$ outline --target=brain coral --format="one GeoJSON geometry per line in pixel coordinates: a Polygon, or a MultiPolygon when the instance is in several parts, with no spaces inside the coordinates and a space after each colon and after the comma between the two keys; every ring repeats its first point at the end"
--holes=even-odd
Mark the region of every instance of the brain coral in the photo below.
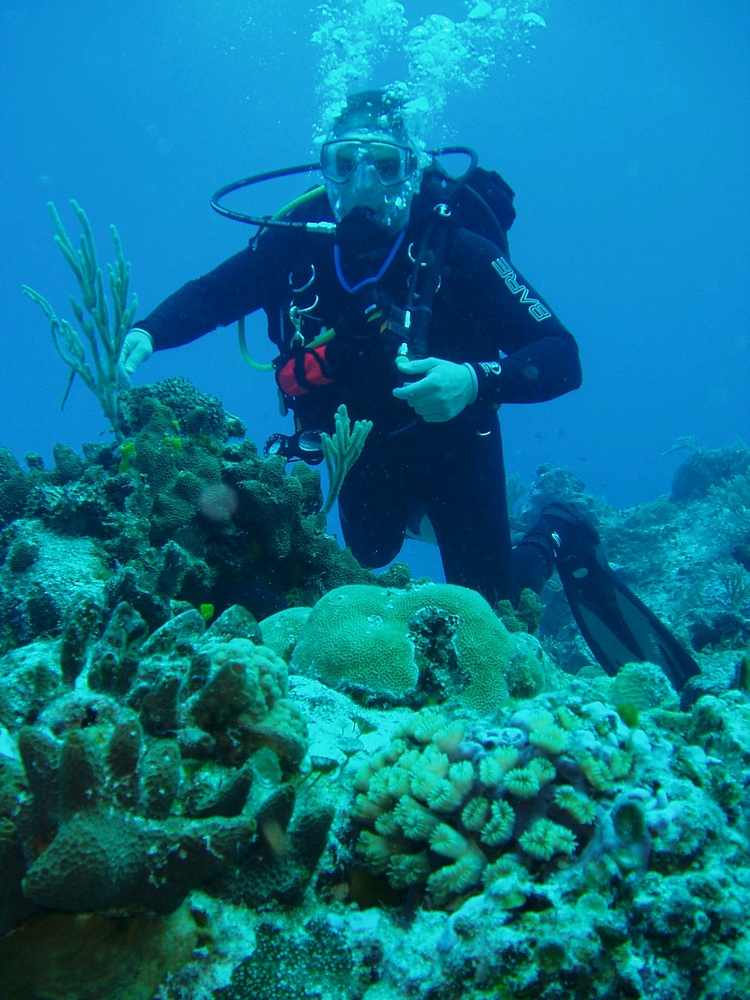
{"type": "Polygon", "coordinates": [[[530,636],[511,635],[482,597],[474,591],[454,585],[432,584],[408,590],[399,590],[360,585],[341,586],[320,598],[301,629],[290,662],[291,669],[370,701],[402,701],[415,705],[457,698],[467,708],[482,713],[493,713],[511,694],[534,694],[543,687],[542,650],[530,636]]]}

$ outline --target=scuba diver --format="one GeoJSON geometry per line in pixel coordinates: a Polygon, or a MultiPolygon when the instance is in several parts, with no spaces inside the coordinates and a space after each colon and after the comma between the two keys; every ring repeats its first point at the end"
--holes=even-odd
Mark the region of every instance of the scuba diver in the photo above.
{"type": "MultiPolygon", "coordinates": [[[[321,456],[316,446],[321,432],[332,433],[335,413],[343,402],[352,420],[372,420],[372,429],[338,496],[344,540],[362,566],[379,569],[397,556],[407,535],[437,541],[447,582],[477,589],[492,605],[504,598],[516,603],[525,587],[538,593],[557,566],[576,619],[595,656],[610,674],[625,662],[647,660],[661,664],[678,689],[698,668],[690,656],[658,619],[616,577],[601,552],[598,534],[587,518],[565,504],[549,504],[534,527],[512,548],[498,410],[501,404],[528,404],[553,399],[581,386],[577,343],[541,296],[510,262],[506,233],[515,216],[512,191],[498,174],[477,167],[474,152],[455,146],[429,155],[411,137],[403,103],[385,89],[351,95],[321,147],[319,168],[325,182],[271,219],[255,219],[218,208],[224,215],[262,224],[248,246],[207,274],[185,284],[128,332],[120,361],[127,377],[154,351],[180,346],[262,308],[267,315],[269,336],[280,352],[272,365],[283,402],[294,413],[295,434],[273,440],[273,452],[315,463],[321,456]],[[440,165],[441,152],[468,152],[472,164],[462,176],[454,179],[440,165]]],[[[225,187],[218,196],[279,171],[225,187]]]]}

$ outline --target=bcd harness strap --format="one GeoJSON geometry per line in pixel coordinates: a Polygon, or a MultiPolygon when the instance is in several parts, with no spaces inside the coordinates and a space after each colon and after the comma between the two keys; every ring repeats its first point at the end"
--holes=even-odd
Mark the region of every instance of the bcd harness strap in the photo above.
{"type": "MultiPolygon", "coordinates": [[[[441,203],[435,207],[433,216],[425,228],[419,243],[409,245],[409,255],[413,263],[404,309],[392,305],[386,309],[378,309],[372,304],[364,312],[367,325],[382,333],[388,330],[395,333],[403,340],[405,354],[412,360],[428,356],[429,331],[435,297],[440,286],[440,272],[445,257],[451,220],[451,212],[447,204],[441,203]]],[[[326,344],[338,333],[336,327],[325,331],[307,344],[290,342],[277,362],[276,381],[285,396],[296,398],[307,393],[310,389],[330,384],[335,380],[326,356],[326,344]]],[[[347,336],[342,329],[338,334],[347,336]]]]}
{"type": "Polygon", "coordinates": [[[407,350],[407,357],[411,360],[420,359],[428,356],[429,331],[435,297],[440,286],[440,274],[445,256],[451,222],[451,210],[446,203],[442,202],[437,205],[415,253],[409,248],[414,264],[406,302],[404,331],[407,350]]]}

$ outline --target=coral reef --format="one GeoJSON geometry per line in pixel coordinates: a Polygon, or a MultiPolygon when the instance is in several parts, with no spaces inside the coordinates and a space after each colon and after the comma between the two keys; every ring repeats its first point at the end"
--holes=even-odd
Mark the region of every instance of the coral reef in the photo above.
{"type": "Polygon", "coordinates": [[[84,459],[60,445],[54,449],[55,468],[45,469],[37,457],[27,456],[28,470],[24,472],[10,453],[0,452],[0,651],[42,636],[58,636],[85,591],[112,611],[120,599],[129,601],[153,629],[172,617],[177,601],[197,607],[210,602],[219,613],[233,604],[242,604],[260,618],[291,605],[312,604],[325,591],[341,584],[375,582],[325,531],[319,476],[300,464],[287,476],[282,458],[261,459],[253,443],[242,441],[243,423],[225,413],[217,399],[198,392],[185,379],[169,379],[157,384],[119,394],[120,422],[126,437],[121,445],[86,445],[84,459]]]}
{"type": "Polygon", "coordinates": [[[433,709],[422,710],[403,727],[389,746],[372,757],[357,774],[355,815],[366,825],[359,835],[359,849],[370,871],[385,874],[394,889],[421,888],[432,906],[447,906],[466,893],[487,886],[511,909],[522,906],[535,890],[535,884],[582,855],[605,824],[611,827],[610,853],[622,863],[638,867],[638,854],[648,850],[647,816],[655,807],[654,792],[637,784],[637,762],[651,747],[635,739],[613,708],[599,702],[586,703],[566,697],[542,696],[502,715],[493,725],[449,716],[433,709]],[[643,819],[640,834],[619,832],[617,817],[627,808],[643,819]]]}
{"type": "Polygon", "coordinates": [[[540,606],[492,608],[463,588],[412,582],[403,563],[374,580],[325,534],[317,475],[260,458],[235,419],[179,379],[123,396],[124,444],[87,446],[82,457],[58,445],[51,470],[29,455],[25,469],[0,449],[0,983],[13,1000],[94,1000],[98,996],[172,1000],[275,1000],[308,995],[357,1000],[500,1000],[533,995],[543,1000],[743,1000],[750,992],[750,844],[746,783],[750,761],[750,618],[742,573],[747,573],[746,448],[692,453],[671,497],[615,512],[566,471],[546,467],[516,506],[524,524],[552,497],[575,500],[596,518],[615,568],[691,647],[702,671],[679,697],[655,665],[631,664],[607,678],[576,639],[554,584],[543,597],[541,643],[531,634],[540,606]]]}

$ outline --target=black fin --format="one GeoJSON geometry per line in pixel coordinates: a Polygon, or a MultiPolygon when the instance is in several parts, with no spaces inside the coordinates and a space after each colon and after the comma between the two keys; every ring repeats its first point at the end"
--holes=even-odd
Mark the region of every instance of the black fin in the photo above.
{"type": "Polygon", "coordinates": [[[557,567],[571,611],[593,655],[608,674],[613,676],[625,663],[647,661],[660,665],[676,690],[680,691],[689,679],[700,672],[700,668],[688,651],[652,611],[626,586],[621,582],[607,562],[599,545],[575,546],[562,546],[557,562],[557,567]]]}

